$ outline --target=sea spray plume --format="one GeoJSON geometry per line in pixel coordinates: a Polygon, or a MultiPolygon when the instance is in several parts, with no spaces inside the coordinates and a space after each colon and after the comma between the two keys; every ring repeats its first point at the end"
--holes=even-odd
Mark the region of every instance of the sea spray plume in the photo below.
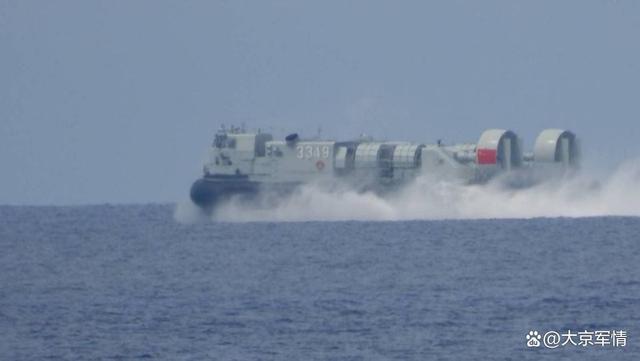
{"type": "Polygon", "coordinates": [[[217,208],[211,218],[220,221],[328,221],[353,220],[384,220],[395,219],[394,210],[387,200],[371,192],[358,192],[352,189],[339,187],[331,189],[324,185],[316,184],[307,184],[299,187],[291,194],[283,197],[270,194],[264,195],[255,202],[248,203],[235,198],[217,208]]]}
{"type": "Polygon", "coordinates": [[[605,207],[604,211],[612,215],[627,215],[640,216],[640,158],[635,160],[624,162],[604,186],[601,195],[601,204],[605,207]]]}
{"type": "Polygon", "coordinates": [[[175,207],[173,217],[176,222],[184,224],[191,224],[204,222],[210,219],[199,207],[194,204],[190,200],[186,200],[177,203],[175,207]]]}
{"type": "MultiPolygon", "coordinates": [[[[233,199],[219,206],[210,218],[214,220],[238,222],[253,221],[302,221],[458,219],[508,218],[559,217],[579,217],[617,215],[640,216],[640,159],[623,162],[613,173],[603,180],[587,174],[580,174],[569,177],[557,177],[523,188],[505,187],[505,179],[498,178],[486,184],[474,185],[424,175],[417,178],[412,183],[392,194],[381,196],[371,192],[360,192],[344,187],[332,188],[316,184],[304,185],[288,196],[263,196],[254,204],[233,199]]],[[[183,217],[193,220],[195,210],[180,204],[176,209],[176,219],[183,217]]]]}
{"type": "MultiPolygon", "coordinates": [[[[408,196],[399,201],[406,206],[407,213],[400,218],[406,219],[415,218],[457,218],[461,219],[480,218],[513,218],[556,217],[560,216],[573,217],[612,215],[627,215],[636,216],[640,215],[640,192],[636,189],[640,178],[640,159],[623,163],[612,175],[601,181],[587,174],[581,174],[570,177],[553,178],[526,188],[516,189],[503,186],[499,178],[492,182],[482,185],[465,186],[443,182],[430,187],[428,182],[421,187],[427,192],[417,192],[413,189],[407,189],[408,196]],[[421,205],[412,203],[412,199],[418,199],[425,194],[429,195],[421,205]]],[[[420,186],[420,180],[414,186],[420,186]]]]}

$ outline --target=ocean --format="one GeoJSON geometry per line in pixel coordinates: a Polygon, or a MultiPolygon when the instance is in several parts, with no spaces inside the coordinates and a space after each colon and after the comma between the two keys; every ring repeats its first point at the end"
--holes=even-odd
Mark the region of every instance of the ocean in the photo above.
{"type": "Polygon", "coordinates": [[[640,360],[640,217],[598,217],[464,220],[246,222],[238,223],[212,221],[184,223],[176,221],[174,205],[109,205],[53,207],[1,206],[0,216],[0,359],[7,360],[414,360],[640,360]],[[529,331],[534,339],[549,332],[593,333],[592,344],[549,347],[541,339],[539,347],[527,347],[529,331]],[[610,344],[597,344],[595,334],[598,330],[609,336],[610,344]]]}

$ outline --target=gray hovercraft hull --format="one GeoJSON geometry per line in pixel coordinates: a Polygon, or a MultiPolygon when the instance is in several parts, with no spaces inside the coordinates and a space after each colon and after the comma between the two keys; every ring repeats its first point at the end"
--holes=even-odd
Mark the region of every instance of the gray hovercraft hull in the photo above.
{"type": "Polygon", "coordinates": [[[260,194],[286,195],[292,192],[299,184],[297,183],[265,184],[254,181],[250,181],[247,177],[239,176],[217,177],[204,177],[197,180],[193,183],[190,192],[190,199],[197,205],[205,209],[210,209],[225,201],[235,197],[242,200],[253,200],[260,194]]]}

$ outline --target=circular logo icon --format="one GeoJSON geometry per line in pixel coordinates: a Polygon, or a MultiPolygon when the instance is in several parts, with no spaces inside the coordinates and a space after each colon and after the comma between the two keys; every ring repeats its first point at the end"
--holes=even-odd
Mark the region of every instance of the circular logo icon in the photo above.
{"type": "Polygon", "coordinates": [[[316,168],[320,171],[321,171],[325,168],[325,164],[322,160],[318,160],[315,165],[316,165],[316,168]]]}

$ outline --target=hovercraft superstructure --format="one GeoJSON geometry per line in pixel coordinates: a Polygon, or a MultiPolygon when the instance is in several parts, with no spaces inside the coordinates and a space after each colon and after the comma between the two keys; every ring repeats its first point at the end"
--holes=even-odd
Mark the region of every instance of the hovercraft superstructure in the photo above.
{"type": "Polygon", "coordinates": [[[295,132],[280,140],[275,140],[271,134],[260,132],[247,132],[243,129],[232,127],[228,129],[222,127],[216,134],[203,168],[203,176],[193,184],[190,194],[192,201],[202,208],[210,209],[222,200],[235,195],[252,197],[264,190],[287,192],[302,184],[336,182],[346,183],[360,190],[382,191],[407,183],[423,173],[456,179],[471,184],[484,182],[498,175],[518,171],[528,174],[538,169],[547,169],[563,172],[577,168],[579,161],[579,147],[575,134],[570,131],[559,129],[546,129],[537,136],[532,153],[523,153],[521,140],[513,131],[501,129],[490,129],[483,132],[477,143],[445,145],[439,141],[435,144],[391,141],[376,141],[364,137],[350,141],[302,139],[295,132]]]}

